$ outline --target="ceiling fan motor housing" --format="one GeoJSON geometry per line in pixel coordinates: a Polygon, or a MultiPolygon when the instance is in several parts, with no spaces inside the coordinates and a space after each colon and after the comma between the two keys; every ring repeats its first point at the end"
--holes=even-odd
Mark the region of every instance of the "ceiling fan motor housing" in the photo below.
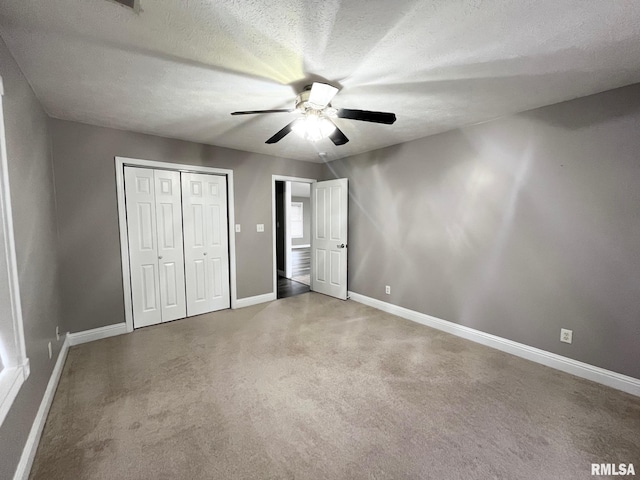
{"type": "Polygon", "coordinates": [[[297,95],[296,99],[295,108],[303,113],[309,108],[308,102],[310,94],[310,89],[305,89],[304,91],[297,95]]]}
{"type": "Polygon", "coordinates": [[[313,113],[329,117],[337,117],[337,109],[332,108],[330,102],[326,107],[319,109],[309,103],[310,91],[310,86],[296,96],[295,109],[303,113],[313,113]]]}

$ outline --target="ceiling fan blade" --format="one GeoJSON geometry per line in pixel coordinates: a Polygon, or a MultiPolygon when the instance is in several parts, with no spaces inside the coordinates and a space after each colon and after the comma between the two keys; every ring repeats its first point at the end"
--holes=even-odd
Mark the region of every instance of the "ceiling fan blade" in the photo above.
{"type": "Polygon", "coordinates": [[[278,142],[279,141],[292,131],[292,125],[299,119],[296,119],[288,124],[274,135],[265,142],[267,144],[273,144],[278,142]]]}
{"type": "Polygon", "coordinates": [[[339,109],[337,113],[337,117],[355,120],[386,124],[393,124],[396,120],[396,116],[394,113],[360,110],[346,109],[339,109]]]}
{"type": "Polygon", "coordinates": [[[264,110],[246,111],[242,111],[232,112],[231,115],[242,115],[255,114],[276,113],[290,113],[294,111],[293,109],[275,109],[271,110],[264,110]]]}
{"type": "Polygon", "coordinates": [[[331,101],[337,93],[338,89],[330,85],[324,83],[314,82],[312,85],[308,101],[314,107],[318,109],[322,109],[326,107],[331,101]]]}
{"type": "Polygon", "coordinates": [[[337,146],[346,144],[349,140],[343,132],[336,126],[336,129],[329,136],[329,137],[333,143],[337,146]]]}

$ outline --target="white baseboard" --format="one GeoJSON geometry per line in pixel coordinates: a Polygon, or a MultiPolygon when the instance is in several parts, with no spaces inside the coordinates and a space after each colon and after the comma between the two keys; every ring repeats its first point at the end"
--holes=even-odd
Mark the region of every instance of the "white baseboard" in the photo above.
{"type": "Polygon", "coordinates": [[[126,323],[121,323],[75,333],[66,334],[69,341],[69,346],[72,346],[123,334],[128,333],[126,323]]]}
{"type": "Polygon", "coordinates": [[[50,408],[59,382],[70,344],[68,334],[64,341],[48,383],[42,400],[33,423],[14,476],[14,480],[27,480],[29,476],[34,459],[50,408]]]}
{"type": "Polygon", "coordinates": [[[244,298],[236,300],[234,308],[241,308],[256,305],[262,303],[273,301],[277,299],[277,296],[275,292],[264,294],[251,297],[244,298]]]}
{"type": "Polygon", "coordinates": [[[583,378],[635,395],[640,397],[640,380],[543,350],[490,334],[402,307],[385,302],[353,292],[349,292],[349,297],[355,301],[421,324],[494,348],[537,363],[583,378]]]}

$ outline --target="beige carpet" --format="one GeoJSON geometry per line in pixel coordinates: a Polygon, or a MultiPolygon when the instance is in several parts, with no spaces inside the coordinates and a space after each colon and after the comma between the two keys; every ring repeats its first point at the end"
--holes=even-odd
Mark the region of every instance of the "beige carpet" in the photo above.
{"type": "Polygon", "coordinates": [[[404,320],[350,301],[344,302],[312,293],[234,311],[229,310],[139,330],[134,333],[71,348],[30,477],[36,479],[549,479],[588,479],[591,462],[635,463],[640,468],[640,399],[404,320]]]}

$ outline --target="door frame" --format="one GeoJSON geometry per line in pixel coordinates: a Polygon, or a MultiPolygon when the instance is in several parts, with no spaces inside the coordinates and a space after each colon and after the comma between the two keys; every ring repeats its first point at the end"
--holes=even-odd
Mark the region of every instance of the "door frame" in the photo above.
{"type": "Polygon", "coordinates": [[[284,269],[286,278],[291,279],[292,275],[292,256],[291,249],[292,245],[291,234],[289,225],[290,221],[291,203],[291,188],[290,181],[284,181],[284,229],[285,250],[284,253],[285,258],[284,269]]]}
{"type": "Polygon", "coordinates": [[[235,230],[233,174],[233,170],[218,168],[140,159],[116,156],[115,161],[118,216],[120,235],[120,245],[125,311],[125,320],[127,332],[133,332],[134,328],[129,256],[129,247],[127,229],[125,203],[124,174],[124,167],[129,166],[194,173],[212,174],[226,176],[227,182],[228,228],[229,254],[231,309],[237,308],[236,262],[235,241],[235,235],[231,235],[235,230]]]}
{"type": "MultiPolygon", "coordinates": [[[[272,230],[273,256],[272,260],[273,264],[273,294],[277,299],[277,259],[276,236],[276,181],[306,183],[312,184],[317,182],[317,179],[278,175],[272,175],[272,230]]],[[[288,221],[288,211],[290,208],[285,203],[285,221],[288,221]]],[[[285,250],[285,255],[288,259],[290,264],[290,255],[285,250]]],[[[287,262],[285,265],[285,271],[287,271],[287,262]]],[[[285,233],[287,228],[285,224],[285,233]]]]}

